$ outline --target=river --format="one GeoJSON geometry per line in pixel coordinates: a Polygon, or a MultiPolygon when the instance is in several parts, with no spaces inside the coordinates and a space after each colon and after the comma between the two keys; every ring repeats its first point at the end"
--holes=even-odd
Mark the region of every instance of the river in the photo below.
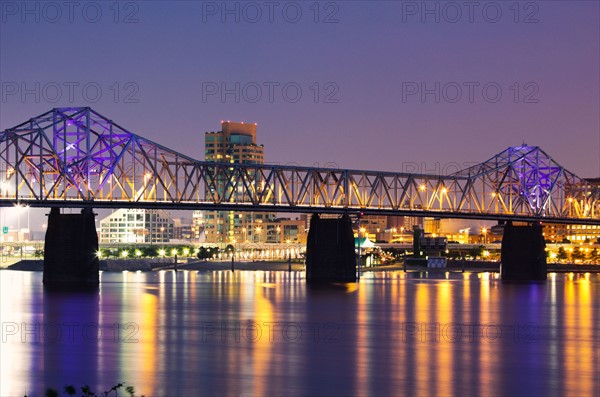
{"type": "Polygon", "coordinates": [[[48,293],[42,288],[42,273],[4,270],[0,272],[0,317],[2,326],[0,396],[41,396],[48,387],[62,391],[65,385],[88,386],[98,394],[121,382],[134,386],[137,393],[152,396],[220,395],[225,396],[301,396],[312,395],[367,396],[425,395],[546,396],[600,396],[600,273],[550,273],[546,283],[504,284],[496,273],[373,272],[364,274],[359,283],[307,287],[303,272],[221,271],[102,272],[100,289],[92,293],[48,293]]]}

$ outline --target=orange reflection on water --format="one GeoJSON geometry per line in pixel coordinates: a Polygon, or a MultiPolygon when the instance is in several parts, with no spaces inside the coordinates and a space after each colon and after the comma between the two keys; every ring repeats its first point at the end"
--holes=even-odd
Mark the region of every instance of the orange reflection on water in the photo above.
{"type": "MultiPolygon", "coordinates": [[[[272,342],[269,337],[264,331],[266,329],[265,324],[270,324],[274,323],[273,306],[270,301],[266,296],[267,291],[275,286],[273,283],[256,283],[254,289],[254,322],[258,324],[256,336],[257,340],[252,346],[252,359],[253,363],[252,367],[254,372],[253,395],[260,396],[267,395],[268,387],[268,383],[266,380],[269,375],[271,370],[278,370],[275,368],[271,368],[271,354],[272,342]]],[[[254,339],[254,335],[249,335],[250,340],[254,339]]]]}
{"type": "Polygon", "coordinates": [[[454,322],[450,308],[453,300],[451,283],[447,281],[441,283],[437,289],[437,298],[435,304],[437,315],[437,319],[436,323],[439,324],[440,340],[437,345],[436,353],[437,355],[435,376],[436,376],[435,384],[437,388],[435,395],[442,395],[452,388],[453,348],[452,340],[454,336],[450,325],[454,322]]]}
{"type": "Polygon", "coordinates": [[[172,275],[164,271],[158,272],[159,287],[150,286],[143,282],[140,275],[132,272],[123,272],[123,298],[121,302],[124,308],[121,313],[119,327],[119,359],[121,375],[128,384],[132,384],[144,390],[156,390],[157,385],[156,372],[158,362],[165,359],[156,348],[160,344],[157,338],[159,326],[158,322],[159,304],[159,295],[164,293],[164,283],[171,280],[172,275]]]}
{"type": "Polygon", "coordinates": [[[564,351],[564,366],[568,375],[565,381],[565,392],[572,390],[580,390],[591,396],[594,392],[594,383],[598,378],[598,363],[594,360],[598,352],[594,350],[598,346],[594,341],[594,318],[598,314],[591,311],[593,306],[589,275],[575,275],[569,273],[565,282],[565,303],[564,322],[566,330],[565,335],[565,340],[561,341],[564,351]]]}
{"type": "Polygon", "coordinates": [[[141,380],[143,385],[148,385],[148,390],[156,390],[156,365],[157,327],[157,318],[158,296],[153,293],[155,291],[147,291],[143,294],[141,303],[143,315],[143,319],[140,325],[140,342],[142,347],[141,362],[143,376],[141,380]]]}
{"type": "Polygon", "coordinates": [[[416,377],[418,385],[423,389],[418,390],[419,395],[431,394],[429,388],[432,382],[431,375],[435,368],[432,368],[430,354],[432,350],[432,344],[436,343],[434,333],[433,337],[428,331],[432,326],[432,319],[435,325],[435,310],[430,303],[430,291],[431,285],[427,283],[419,283],[416,285],[415,300],[415,323],[419,330],[416,340],[413,336],[413,343],[417,343],[416,350],[416,377]]]}
{"type": "MultiPolygon", "coordinates": [[[[356,352],[356,356],[355,381],[357,389],[357,395],[368,395],[368,381],[371,377],[369,361],[369,358],[372,353],[369,350],[369,315],[370,311],[368,306],[369,300],[369,293],[374,285],[368,284],[357,285],[357,312],[357,329],[356,352]]],[[[347,291],[351,291],[352,287],[348,286],[347,291]]]]}
{"type": "MultiPolygon", "coordinates": [[[[481,395],[492,395],[497,391],[492,389],[493,381],[496,375],[494,365],[499,354],[498,348],[499,344],[492,342],[482,335],[476,338],[476,343],[479,344],[479,390],[481,395]]],[[[480,328],[480,332],[486,332],[482,329],[489,330],[488,326],[492,327],[499,325],[497,319],[491,316],[495,308],[491,305],[496,305],[498,301],[497,297],[490,302],[490,280],[489,273],[479,273],[477,278],[480,278],[480,296],[477,298],[482,306],[479,308],[478,317],[478,323],[485,328],[480,328]]]]}

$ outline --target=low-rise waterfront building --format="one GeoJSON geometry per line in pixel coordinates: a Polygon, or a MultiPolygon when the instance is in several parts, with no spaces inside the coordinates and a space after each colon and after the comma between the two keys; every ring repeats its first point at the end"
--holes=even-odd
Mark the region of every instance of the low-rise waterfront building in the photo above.
{"type": "Polygon", "coordinates": [[[174,223],[167,212],[162,210],[132,209],[119,209],[114,212],[100,221],[100,226],[99,239],[100,243],[167,243],[174,238],[174,223]]]}

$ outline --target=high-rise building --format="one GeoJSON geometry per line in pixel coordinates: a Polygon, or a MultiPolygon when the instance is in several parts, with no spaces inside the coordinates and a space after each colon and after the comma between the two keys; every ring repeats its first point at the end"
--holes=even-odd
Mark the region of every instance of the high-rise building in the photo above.
{"type": "Polygon", "coordinates": [[[256,140],[256,123],[250,123],[223,121],[221,123],[221,132],[205,132],[205,161],[228,162],[234,163],[257,164],[264,164],[264,149],[263,145],[257,145],[256,140]]]}
{"type": "MultiPolygon", "coordinates": [[[[194,222],[193,233],[198,240],[210,243],[229,243],[249,241],[258,242],[266,242],[266,237],[261,241],[261,232],[267,230],[264,225],[277,219],[275,213],[244,213],[232,211],[195,211],[193,218],[194,222]]],[[[221,121],[221,132],[205,132],[205,161],[250,164],[264,164],[264,145],[257,145],[256,134],[256,123],[221,121]]],[[[226,181],[217,182],[217,189],[226,189],[226,181]]]]}
{"type": "Polygon", "coordinates": [[[173,239],[181,241],[191,241],[193,237],[192,230],[192,219],[188,218],[173,218],[173,239]]]}

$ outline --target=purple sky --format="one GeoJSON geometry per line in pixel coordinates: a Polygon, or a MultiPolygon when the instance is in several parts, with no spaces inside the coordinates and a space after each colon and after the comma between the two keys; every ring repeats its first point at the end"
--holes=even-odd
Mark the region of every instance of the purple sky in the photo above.
{"type": "Polygon", "coordinates": [[[24,2],[0,1],[0,131],[58,106],[89,106],[134,132],[202,160],[204,131],[219,130],[221,120],[258,122],[258,142],[264,144],[267,163],[332,164],[345,168],[400,171],[453,172],[456,166],[486,160],[507,147],[521,144],[538,145],[566,167],[581,177],[600,177],[600,8],[599,1],[475,2],[471,11],[464,2],[341,1],[335,2],[278,2],[270,16],[270,2],[226,2],[232,13],[223,15],[223,3],[186,1],[114,2],[80,2],[72,11],[62,2],[24,2]],[[239,82],[239,103],[233,93],[221,98],[221,85],[233,91],[239,82]],[[422,98],[422,87],[433,91],[422,98]],[[37,94],[24,94],[23,87],[37,94]],[[71,99],[68,85],[74,86],[71,99]],[[295,98],[299,86],[303,94],[295,98]]]}
{"type": "Polygon", "coordinates": [[[277,163],[322,164],[333,162],[342,167],[366,169],[401,170],[421,162],[424,171],[452,163],[482,161],[509,146],[523,143],[540,146],[564,165],[582,177],[600,175],[599,76],[599,4],[595,1],[545,1],[532,3],[476,2],[471,16],[463,2],[371,2],[320,2],[318,16],[313,2],[280,2],[269,16],[269,3],[227,3],[233,14],[223,14],[222,2],[142,2],[138,3],[80,2],[70,16],[68,6],[46,7],[44,2],[31,2],[27,10],[22,2],[2,2],[0,68],[2,87],[0,129],[7,128],[56,106],[90,106],[135,132],[202,160],[203,131],[219,129],[220,119],[259,122],[259,141],[265,144],[267,161],[277,163]],[[221,86],[234,90],[239,82],[239,104],[233,93],[221,98],[221,86]],[[439,104],[434,93],[421,97],[421,88],[434,89],[439,83],[439,104]],[[68,83],[78,84],[69,98],[68,83]],[[302,94],[294,104],[297,87],[302,88],[302,94]],[[38,93],[23,96],[23,87],[38,93]],[[424,7],[440,10],[426,15],[424,7]],[[103,90],[95,104],[97,86],[103,90]],[[494,104],[498,86],[503,92],[494,104]],[[298,9],[303,14],[293,23],[298,9]],[[459,86],[463,96],[456,101],[459,86]],[[274,90],[271,104],[269,85],[274,90]]]}

